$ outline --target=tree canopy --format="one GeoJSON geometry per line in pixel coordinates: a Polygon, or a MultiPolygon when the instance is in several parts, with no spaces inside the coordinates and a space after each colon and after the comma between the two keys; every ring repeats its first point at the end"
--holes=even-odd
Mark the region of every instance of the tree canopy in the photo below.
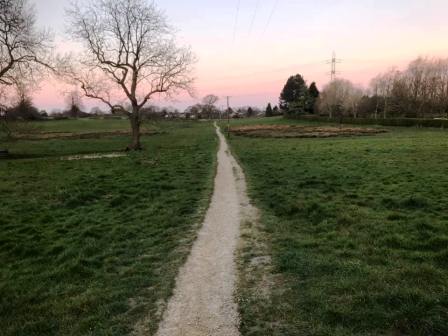
{"type": "Polygon", "coordinates": [[[288,114],[301,114],[306,113],[309,107],[310,102],[311,98],[308,88],[304,79],[300,74],[290,77],[287,81],[281,93],[280,98],[280,108],[288,114]]]}
{"type": "Polygon", "coordinates": [[[132,139],[128,149],[132,150],[141,148],[140,141],[141,110],[155,94],[172,95],[183,89],[191,92],[193,80],[192,73],[195,57],[189,48],[181,47],[176,44],[173,28],[169,25],[163,12],[152,2],[141,0],[90,0],[81,7],[74,4],[68,12],[71,22],[71,35],[84,45],[84,52],[77,60],[71,59],[62,71],[72,83],[77,84],[87,97],[98,100],[109,106],[112,111],[119,111],[128,115],[131,123],[132,139]],[[123,103],[127,101],[129,108],[123,103]]]}
{"type": "Polygon", "coordinates": [[[320,91],[319,91],[315,82],[312,82],[309,88],[310,101],[307,112],[313,114],[316,112],[316,106],[318,99],[320,95],[320,91]]]}

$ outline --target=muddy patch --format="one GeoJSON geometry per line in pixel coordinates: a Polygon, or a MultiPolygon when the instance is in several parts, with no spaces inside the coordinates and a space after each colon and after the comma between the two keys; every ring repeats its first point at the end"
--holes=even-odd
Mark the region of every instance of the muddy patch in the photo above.
{"type": "Polygon", "coordinates": [[[371,128],[349,127],[335,127],[327,126],[323,127],[309,126],[283,125],[252,125],[250,126],[235,127],[231,128],[231,132],[236,135],[249,137],[270,138],[322,138],[341,137],[364,136],[370,136],[388,132],[383,129],[371,128]]]}

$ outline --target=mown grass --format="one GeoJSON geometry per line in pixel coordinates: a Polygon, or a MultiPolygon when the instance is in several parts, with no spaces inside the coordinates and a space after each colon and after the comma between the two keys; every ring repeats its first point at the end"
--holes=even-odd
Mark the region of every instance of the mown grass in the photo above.
{"type": "MultiPolygon", "coordinates": [[[[242,334],[250,335],[448,335],[448,329],[448,173],[448,133],[443,131],[391,128],[388,134],[365,138],[311,139],[255,139],[231,136],[231,146],[246,171],[251,196],[262,213],[261,220],[270,245],[277,282],[272,288],[272,297],[268,303],[255,296],[247,296],[250,291],[246,288],[240,288],[242,321],[242,334]]],[[[265,121],[256,120],[250,123],[284,123],[289,121],[272,119],[265,121]]]]}
{"type": "MultiPolygon", "coordinates": [[[[92,160],[64,161],[59,156],[72,154],[122,150],[128,141],[128,137],[117,137],[95,140],[69,140],[23,141],[1,144],[18,156],[27,159],[0,160],[0,329],[2,335],[125,335],[130,333],[136,324],[145,327],[151,335],[156,330],[163,304],[171,293],[178,268],[185,260],[211,193],[217,144],[212,125],[200,123],[160,123],[163,134],[143,138],[144,151],[120,158],[92,160]]],[[[68,131],[79,128],[77,121],[74,127],[68,131]]]]}

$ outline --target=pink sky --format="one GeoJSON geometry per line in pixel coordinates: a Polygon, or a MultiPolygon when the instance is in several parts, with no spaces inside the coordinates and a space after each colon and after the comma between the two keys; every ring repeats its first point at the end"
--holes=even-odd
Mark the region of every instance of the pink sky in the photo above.
{"type": "MultiPolygon", "coordinates": [[[[325,62],[334,50],[343,62],[337,66],[341,76],[361,85],[367,86],[371,78],[393,66],[403,67],[410,61],[419,56],[448,57],[448,24],[445,19],[448,12],[448,2],[443,0],[390,0],[319,0],[313,1],[291,0],[194,0],[188,1],[166,0],[157,2],[179,31],[179,38],[182,43],[191,45],[199,60],[196,69],[197,99],[179,95],[176,102],[158,101],[159,105],[171,105],[182,108],[197,102],[204,95],[212,93],[222,97],[218,105],[225,104],[224,96],[232,96],[232,105],[237,106],[245,105],[264,106],[269,102],[276,104],[282,87],[289,76],[298,73],[302,74],[308,82],[316,81],[320,88],[330,80],[327,74],[330,68],[325,62]]],[[[64,8],[69,0],[37,0],[39,24],[53,29],[60,50],[66,50],[67,38],[64,34],[64,8]]],[[[64,99],[60,84],[48,80],[35,95],[35,102],[39,107],[50,110],[64,107],[64,99]]],[[[101,104],[85,101],[88,107],[101,104]]]]}

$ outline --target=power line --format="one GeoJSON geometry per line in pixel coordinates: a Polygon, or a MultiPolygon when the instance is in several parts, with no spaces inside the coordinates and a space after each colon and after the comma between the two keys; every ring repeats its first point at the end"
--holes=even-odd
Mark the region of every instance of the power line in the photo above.
{"type": "Polygon", "coordinates": [[[257,0],[256,6],[254,12],[251,22],[251,24],[249,30],[249,35],[251,35],[253,27],[256,17],[257,16],[260,4],[260,0],[257,0]]]}
{"type": "Polygon", "coordinates": [[[245,73],[240,73],[237,75],[233,75],[223,76],[213,80],[219,80],[218,81],[222,80],[237,79],[251,77],[259,75],[270,74],[283,73],[287,71],[296,71],[298,67],[311,67],[326,64],[326,61],[317,61],[315,62],[304,63],[298,64],[292,64],[288,66],[284,67],[273,68],[266,70],[249,72],[245,73]]]}
{"type": "Polygon", "coordinates": [[[267,23],[263,32],[263,34],[264,36],[268,28],[269,27],[275,12],[278,6],[279,2],[279,0],[275,0],[275,2],[270,14],[268,18],[268,19],[267,23]]]}
{"type": "Polygon", "coordinates": [[[239,16],[241,1],[242,0],[238,0],[237,5],[236,15],[235,20],[233,36],[233,43],[235,42],[237,29],[239,16]]]}

